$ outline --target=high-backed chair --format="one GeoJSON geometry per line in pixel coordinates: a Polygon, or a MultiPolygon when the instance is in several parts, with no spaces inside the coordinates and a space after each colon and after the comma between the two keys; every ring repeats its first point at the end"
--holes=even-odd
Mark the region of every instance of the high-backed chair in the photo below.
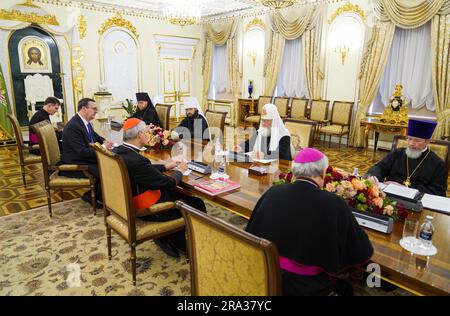
{"type": "Polygon", "coordinates": [[[163,129],[168,130],[170,129],[170,113],[172,105],[164,104],[156,104],[155,107],[156,112],[161,123],[163,129]]]}
{"type": "Polygon", "coordinates": [[[270,96],[260,96],[258,102],[258,106],[254,115],[246,117],[245,119],[245,123],[249,123],[253,125],[259,124],[261,115],[260,116],[263,106],[266,104],[271,103],[272,97],[270,96]]]}
{"type": "Polygon", "coordinates": [[[308,99],[293,98],[291,102],[291,108],[290,115],[289,117],[293,119],[298,119],[302,120],[307,119],[307,112],[309,101],[308,99]]]}
{"type": "Polygon", "coordinates": [[[281,294],[281,283],[278,252],[276,246],[271,242],[239,229],[228,223],[203,213],[180,201],[176,201],[176,207],[182,211],[185,219],[188,238],[188,252],[190,260],[191,280],[191,294],[195,296],[207,295],[218,296],[261,296],[265,295],[274,296],[281,294]]]}
{"type": "MultiPolygon", "coordinates": [[[[141,221],[136,215],[136,210],[132,202],[132,193],[128,171],[123,159],[119,156],[104,149],[99,143],[93,145],[95,150],[99,167],[104,207],[104,216],[106,228],[108,253],[109,260],[112,258],[111,249],[111,231],[113,230],[129,244],[131,252],[132,276],[133,285],[136,285],[136,246],[146,241],[164,236],[183,229],[185,220],[181,217],[173,220],[162,222],[141,221]]],[[[155,214],[174,209],[174,202],[164,202],[155,204],[148,209],[146,215],[155,214]]]]}
{"type": "MultiPolygon", "coordinates": [[[[428,146],[434,153],[444,161],[446,168],[448,174],[450,167],[450,141],[442,140],[431,140],[428,146]]],[[[407,148],[407,143],[406,136],[399,135],[395,135],[393,141],[391,151],[395,151],[398,148],[407,148]]]]}
{"type": "Polygon", "coordinates": [[[329,135],[329,146],[331,146],[331,136],[335,135],[339,137],[339,148],[341,143],[341,139],[343,135],[347,135],[347,148],[348,146],[348,137],[350,129],[351,119],[353,106],[353,102],[334,101],[333,105],[330,125],[323,126],[320,130],[320,134],[329,135]]]}
{"type": "Polygon", "coordinates": [[[25,166],[32,164],[41,163],[41,157],[36,155],[30,154],[29,149],[39,149],[39,145],[35,145],[31,147],[25,145],[21,131],[19,122],[15,116],[9,113],[7,115],[10,120],[13,127],[14,132],[16,140],[19,157],[19,161],[21,169],[22,178],[24,186],[26,186],[25,171],[25,166]]]}
{"type": "Polygon", "coordinates": [[[318,123],[318,127],[320,130],[320,127],[329,121],[328,118],[329,101],[325,100],[311,100],[310,116],[310,120],[316,121],[318,123]]]}
{"type": "MultiPolygon", "coordinates": [[[[309,147],[313,147],[315,132],[316,134],[317,123],[313,121],[303,120],[285,119],[285,125],[291,134],[291,143],[296,153],[303,148],[309,147]]],[[[295,155],[293,153],[293,158],[295,155]]]]}
{"type": "Polygon", "coordinates": [[[95,215],[96,209],[95,184],[95,179],[88,171],[88,165],[60,165],[56,164],[60,161],[60,151],[57,138],[52,125],[44,122],[43,121],[32,126],[37,133],[39,140],[39,146],[42,158],[42,162],[45,188],[47,195],[47,199],[50,217],[52,216],[51,199],[51,190],[61,190],[61,196],[64,189],[87,188],[91,191],[91,196],[93,203],[93,210],[95,215]],[[87,178],[72,178],[59,175],[59,171],[81,171],[87,178]]]}
{"type": "Polygon", "coordinates": [[[208,121],[208,125],[210,129],[211,137],[213,140],[217,135],[220,129],[221,135],[221,141],[223,141],[223,138],[225,134],[225,121],[227,114],[226,112],[220,112],[216,111],[206,110],[205,115],[206,120],[208,121]]]}
{"type": "Polygon", "coordinates": [[[285,118],[288,116],[289,102],[290,98],[286,97],[277,97],[274,99],[274,103],[277,108],[278,111],[281,118],[285,118]]]}

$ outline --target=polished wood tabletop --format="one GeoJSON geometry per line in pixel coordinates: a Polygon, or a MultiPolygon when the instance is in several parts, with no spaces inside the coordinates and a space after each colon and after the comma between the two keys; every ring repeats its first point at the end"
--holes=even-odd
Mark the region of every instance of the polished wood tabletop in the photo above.
{"type": "MultiPolygon", "coordinates": [[[[385,234],[369,229],[365,229],[375,250],[371,261],[379,264],[382,270],[381,277],[414,293],[419,294],[450,295],[450,215],[425,210],[419,213],[410,212],[409,217],[416,218],[422,223],[427,215],[435,216],[433,222],[436,230],[433,239],[433,245],[439,250],[435,256],[427,257],[415,255],[405,250],[399,245],[399,241],[402,237],[403,223],[399,222],[395,223],[392,234],[385,234]]],[[[209,177],[193,171],[189,176],[184,176],[181,186],[183,189],[212,201],[244,217],[249,218],[260,196],[272,186],[272,182],[277,179],[280,171],[287,171],[290,167],[290,161],[281,161],[271,167],[277,170],[273,173],[262,176],[249,174],[248,169],[252,163],[244,163],[228,162],[226,171],[232,181],[240,182],[241,188],[212,197],[202,193],[193,187],[196,183],[209,177]]],[[[170,160],[172,156],[181,157],[177,151],[151,151],[146,152],[147,157],[153,161],[170,160]]],[[[195,157],[197,161],[202,161],[202,153],[192,154],[193,150],[189,150],[189,146],[182,145],[185,159],[195,157]]]]}

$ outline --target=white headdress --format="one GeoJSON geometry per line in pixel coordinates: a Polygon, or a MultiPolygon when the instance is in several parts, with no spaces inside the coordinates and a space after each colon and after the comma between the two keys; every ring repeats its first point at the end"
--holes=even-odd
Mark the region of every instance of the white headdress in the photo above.
{"type": "Polygon", "coordinates": [[[276,106],[272,103],[268,103],[263,106],[260,125],[258,130],[258,134],[253,148],[254,151],[261,151],[262,125],[262,120],[272,120],[271,130],[271,134],[269,148],[270,151],[276,151],[279,145],[280,139],[285,136],[291,136],[290,133],[285,126],[279,114],[276,106]]]}
{"type": "MultiPolygon", "coordinates": [[[[209,124],[205,116],[197,98],[195,97],[184,97],[183,101],[184,103],[184,108],[186,109],[193,108],[198,110],[198,114],[199,114],[206,120],[208,127],[208,131],[210,134],[209,128],[209,124]]],[[[209,136],[210,140],[211,138],[211,133],[209,136]]]]}

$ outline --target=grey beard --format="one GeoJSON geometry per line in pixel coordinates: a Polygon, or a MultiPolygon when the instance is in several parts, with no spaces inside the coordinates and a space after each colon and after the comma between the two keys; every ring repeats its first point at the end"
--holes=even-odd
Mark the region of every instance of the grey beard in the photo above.
{"type": "Polygon", "coordinates": [[[270,137],[271,135],[271,128],[268,128],[262,127],[260,131],[261,135],[262,136],[266,137],[270,137]]]}
{"type": "Polygon", "coordinates": [[[422,151],[420,150],[413,150],[408,147],[407,147],[405,152],[408,158],[412,159],[416,159],[420,157],[422,155],[422,151]]]}

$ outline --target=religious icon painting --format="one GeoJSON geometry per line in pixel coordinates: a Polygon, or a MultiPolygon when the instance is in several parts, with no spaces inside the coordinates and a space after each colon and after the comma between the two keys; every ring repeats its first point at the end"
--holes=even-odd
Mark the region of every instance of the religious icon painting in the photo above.
{"type": "Polygon", "coordinates": [[[19,61],[20,65],[20,69],[22,73],[52,73],[52,67],[51,63],[50,50],[48,45],[41,38],[34,36],[28,36],[21,39],[18,45],[19,61]]]}

